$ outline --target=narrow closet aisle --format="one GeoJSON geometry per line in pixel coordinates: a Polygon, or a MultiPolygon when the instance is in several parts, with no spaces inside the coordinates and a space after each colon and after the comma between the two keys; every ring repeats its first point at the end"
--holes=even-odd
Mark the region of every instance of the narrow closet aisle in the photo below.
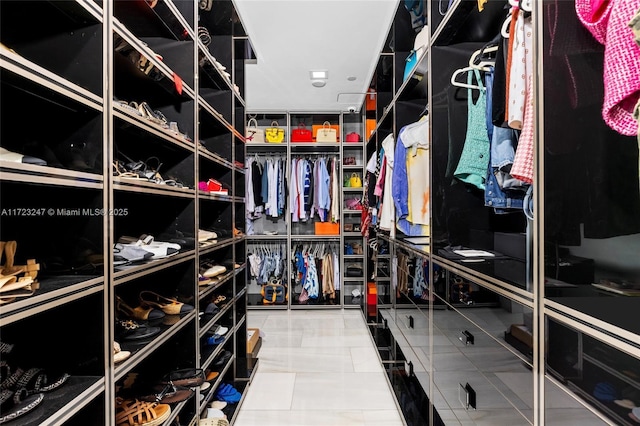
{"type": "Polygon", "coordinates": [[[259,355],[259,366],[236,421],[235,426],[337,425],[352,426],[404,426],[361,312],[356,310],[323,310],[311,311],[292,310],[287,311],[252,311],[247,315],[248,328],[259,328],[264,335],[259,355]]]}

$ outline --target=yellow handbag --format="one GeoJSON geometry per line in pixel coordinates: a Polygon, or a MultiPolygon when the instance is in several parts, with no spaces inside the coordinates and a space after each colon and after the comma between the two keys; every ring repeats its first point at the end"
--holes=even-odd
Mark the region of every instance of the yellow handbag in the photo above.
{"type": "Polygon", "coordinates": [[[349,181],[350,185],[350,187],[355,188],[361,188],[362,186],[362,182],[360,176],[356,173],[352,173],[351,177],[349,181]]]}
{"type": "Polygon", "coordinates": [[[265,129],[265,138],[266,142],[271,143],[283,143],[284,139],[285,132],[283,128],[278,127],[277,121],[272,121],[271,126],[265,129]]]}

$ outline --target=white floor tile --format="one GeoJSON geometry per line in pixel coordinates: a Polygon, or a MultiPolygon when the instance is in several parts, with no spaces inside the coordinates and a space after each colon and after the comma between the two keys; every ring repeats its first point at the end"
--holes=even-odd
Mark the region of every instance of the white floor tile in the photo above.
{"type": "Polygon", "coordinates": [[[259,355],[259,372],[278,372],[311,373],[354,372],[354,367],[352,362],[351,353],[348,347],[306,347],[292,348],[283,347],[281,348],[262,348],[259,355]]]}
{"type": "Polygon", "coordinates": [[[302,347],[372,347],[372,342],[370,336],[362,330],[352,329],[342,329],[322,328],[320,329],[308,329],[303,333],[302,342],[302,347]]]}
{"type": "Polygon", "coordinates": [[[236,426],[325,426],[329,425],[344,426],[366,426],[362,410],[358,410],[347,411],[341,410],[303,410],[281,411],[243,411],[242,408],[234,424],[236,426]]]}
{"type": "Polygon", "coordinates": [[[383,371],[381,363],[377,355],[376,350],[372,347],[351,347],[350,351],[354,372],[360,373],[365,372],[381,372],[383,371]]]}
{"type": "MultiPolygon", "coordinates": [[[[296,375],[293,373],[279,373],[261,372],[256,374],[247,392],[247,394],[241,408],[241,411],[256,410],[287,410],[291,408],[294,386],[296,375]],[[274,392],[277,388],[277,397],[275,397],[274,392]]],[[[258,372],[263,368],[259,365],[258,372]]]]}
{"type": "Polygon", "coordinates": [[[235,426],[323,426],[327,425],[350,426],[402,426],[403,422],[390,389],[367,326],[360,312],[355,310],[332,311],[295,311],[258,312],[254,321],[250,319],[255,312],[248,313],[248,324],[261,329],[264,335],[259,355],[259,367],[235,422],[235,426]]]}
{"type": "Polygon", "coordinates": [[[319,407],[324,407],[329,410],[338,410],[397,409],[383,373],[329,373],[325,374],[299,373],[296,378],[292,408],[298,410],[313,409],[319,407]]]}
{"type": "Polygon", "coordinates": [[[262,348],[268,348],[273,347],[277,348],[284,347],[300,347],[302,343],[303,331],[301,330],[297,330],[283,331],[271,329],[267,329],[263,327],[259,330],[264,334],[262,341],[262,348]]]}
{"type": "Polygon", "coordinates": [[[367,426],[403,426],[403,422],[398,411],[394,409],[395,410],[367,410],[363,411],[364,423],[367,426]]]}

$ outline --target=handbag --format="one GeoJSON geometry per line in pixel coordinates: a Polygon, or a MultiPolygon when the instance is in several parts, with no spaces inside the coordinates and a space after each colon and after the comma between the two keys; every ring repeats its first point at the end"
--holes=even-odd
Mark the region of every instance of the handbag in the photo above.
{"type": "Polygon", "coordinates": [[[250,143],[265,143],[265,134],[263,129],[258,128],[257,119],[252,118],[248,121],[245,133],[246,141],[250,143]]]}
{"type": "Polygon", "coordinates": [[[312,130],[307,129],[304,123],[300,123],[297,129],[293,129],[291,133],[291,142],[313,142],[312,130]]]}
{"type": "Polygon", "coordinates": [[[286,303],[288,298],[286,288],[286,286],[282,285],[280,280],[273,278],[267,283],[263,285],[261,290],[261,294],[263,298],[263,304],[281,304],[286,303]]]}
{"type": "Polygon", "coordinates": [[[331,125],[327,120],[321,125],[312,125],[313,135],[315,138],[316,142],[338,142],[339,125],[331,125]]]}
{"type": "Polygon", "coordinates": [[[366,102],[365,107],[366,111],[375,111],[376,109],[376,97],[377,93],[375,92],[373,88],[369,88],[367,92],[366,98],[366,102]]]}
{"type": "Polygon", "coordinates": [[[352,133],[347,134],[345,138],[345,141],[348,142],[361,142],[361,138],[359,134],[355,132],[350,132],[352,133]]]}
{"type": "Polygon", "coordinates": [[[271,143],[283,143],[284,139],[285,132],[283,128],[278,127],[277,121],[272,121],[271,127],[266,128],[265,132],[265,136],[266,142],[271,143]]]}
{"type": "Polygon", "coordinates": [[[352,174],[349,180],[350,182],[350,187],[355,188],[361,188],[362,186],[362,182],[360,176],[356,173],[352,173],[352,174]]]}

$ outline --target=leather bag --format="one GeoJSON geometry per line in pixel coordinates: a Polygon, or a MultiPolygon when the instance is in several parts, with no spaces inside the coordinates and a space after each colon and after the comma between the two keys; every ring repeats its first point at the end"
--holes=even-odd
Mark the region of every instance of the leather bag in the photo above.
{"type": "Polygon", "coordinates": [[[300,123],[297,128],[292,130],[291,135],[291,142],[313,142],[313,138],[312,131],[306,128],[306,126],[304,123],[300,123]]]}
{"type": "Polygon", "coordinates": [[[340,125],[332,125],[327,121],[326,121],[321,125],[313,125],[312,128],[313,133],[313,137],[316,142],[323,142],[320,140],[318,140],[318,132],[321,130],[327,129],[331,129],[335,130],[335,137],[336,139],[329,142],[339,142],[340,129],[340,125]]]}
{"type": "Polygon", "coordinates": [[[350,184],[350,187],[355,188],[361,188],[362,186],[362,182],[360,176],[356,173],[352,173],[352,174],[349,180],[350,184]]]}
{"type": "Polygon", "coordinates": [[[272,279],[269,283],[263,285],[261,290],[261,294],[263,297],[263,303],[268,305],[273,304],[283,304],[287,302],[287,295],[286,286],[282,285],[280,281],[272,279]]]}
{"type": "Polygon", "coordinates": [[[245,132],[246,142],[251,143],[265,143],[265,133],[263,129],[258,128],[257,120],[253,118],[248,121],[247,126],[245,132]]]}
{"type": "Polygon", "coordinates": [[[337,130],[327,121],[325,121],[322,127],[317,131],[316,136],[316,142],[323,143],[337,143],[337,130]]]}
{"type": "Polygon", "coordinates": [[[266,128],[265,133],[265,138],[266,142],[271,143],[281,143],[284,141],[284,137],[285,133],[284,129],[279,127],[277,121],[272,121],[271,127],[266,128]]]}
{"type": "Polygon", "coordinates": [[[361,138],[359,134],[355,132],[351,132],[345,136],[345,141],[348,142],[361,142],[361,138]]]}

